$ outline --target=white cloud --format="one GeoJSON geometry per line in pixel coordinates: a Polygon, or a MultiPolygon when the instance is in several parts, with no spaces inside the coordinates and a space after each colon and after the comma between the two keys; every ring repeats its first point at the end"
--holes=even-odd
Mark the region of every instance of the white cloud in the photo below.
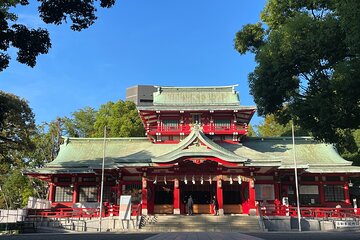
{"type": "Polygon", "coordinates": [[[34,28],[44,27],[46,25],[41,19],[38,15],[32,14],[18,14],[18,18],[17,23],[26,25],[27,27],[34,28]]]}

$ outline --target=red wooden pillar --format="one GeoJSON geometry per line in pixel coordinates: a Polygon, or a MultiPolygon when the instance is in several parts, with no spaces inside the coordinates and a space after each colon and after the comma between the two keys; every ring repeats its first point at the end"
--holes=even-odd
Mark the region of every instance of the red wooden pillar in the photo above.
{"type": "Polygon", "coordinates": [[[180,214],[180,196],[179,181],[180,180],[176,179],[174,181],[173,204],[173,209],[174,207],[173,212],[175,214],[180,214]]]}
{"type": "Polygon", "coordinates": [[[122,194],[122,186],[123,186],[120,182],[120,180],[118,184],[117,182],[117,194],[116,205],[119,205],[120,203],[120,198],[122,194]]]}
{"type": "Polygon", "coordinates": [[[147,179],[144,177],[142,177],[142,214],[147,215],[148,213],[148,200],[147,196],[148,198],[147,179]]]}
{"type": "Polygon", "coordinates": [[[75,183],[73,185],[73,197],[72,202],[73,204],[77,202],[78,196],[78,185],[79,184],[75,183]]]}
{"type": "Polygon", "coordinates": [[[48,199],[49,201],[54,202],[55,188],[54,184],[53,183],[49,183],[49,195],[48,199]]]}
{"type": "Polygon", "coordinates": [[[148,197],[147,204],[148,214],[153,214],[154,212],[154,201],[155,191],[155,187],[152,181],[151,181],[149,182],[148,183],[148,197]]]}
{"type": "Polygon", "coordinates": [[[321,181],[318,187],[319,188],[319,192],[320,206],[323,206],[324,208],[325,204],[325,198],[324,189],[324,185],[323,181],[321,181]]]}
{"type": "Polygon", "coordinates": [[[280,191],[280,183],[277,181],[275,181],[274,185],[275,197],[275,201],[279,201],[281,200],[280,191]]]}
{"type": "Polygon", "coordinates": [[[157,132],[161,132],[161,125],[160,116],[158,116],[157,125],[157,132]]]}
{"type": "Polygon", "coordinates": [[[350,204],[350,201],[349,188],[347,181],[344,185],[344,194],[345,202],[346,204],[350,204]]]}
{"type": "Polygon", "coordinates": [[[224,214],[223,203],[223,193],[222,184],[222,180],[220,176],[218,176],[217,179],[217,198],[219,206],[219,215],[223,215],[224,214]]]}
{"type": "Polygon", "coordinates": [[[255,200],[256,202],[255,191],[254,180],[251,180],[249,183],[249,214],[252,214],[252,212],[256,212],[255,200]]]}

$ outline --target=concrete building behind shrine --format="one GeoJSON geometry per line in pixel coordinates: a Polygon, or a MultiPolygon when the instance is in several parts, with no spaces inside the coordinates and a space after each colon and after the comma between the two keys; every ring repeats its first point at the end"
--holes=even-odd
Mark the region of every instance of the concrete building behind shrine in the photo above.
{"type": "MultiPolygon", "coordinates": [[[[136,86],[128,89],[126,98],[135,102],[146,131],[146,137],[120,138],[106,138],[105,163],[104,203],[108,205],[118,205],[121,194],[131,195],[133,204],[141,204],[142,214],[185,214],[185,201],[190,194],[194,200],[194,213],[208,214],[212,211],[210,203],[213,196],[218,198],[220,214],[235,214],[255,212],[256,201],[263,205],[281,205],[283,197],[287,197],[290,205],[296,205],[293,155],[295,151],[299,176],[300,206],[334,207],[338,205],[345,207],[352,207],[349,192],[349,178],[359,175],[360,169],[342,158],[331,144],[319,143],[308,137],[296,137],[296,149],[292,145],[292,138],[269,138],[247,137],[249,123],[256,110],[254,106],[242,106],[234,86],[200,87],[174,87],[136,86]]],[[[54,207],[69,207],[78,202],[99,202],[104,139],[96,138],[65,138],[57,158],[43,168],[29,170],[25,174],[49,182],[49,197],[54,207]]]]}

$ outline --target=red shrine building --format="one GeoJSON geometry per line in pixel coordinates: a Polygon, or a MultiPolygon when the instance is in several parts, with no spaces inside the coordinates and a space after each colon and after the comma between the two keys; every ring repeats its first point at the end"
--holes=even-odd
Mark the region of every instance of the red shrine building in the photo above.
{"type": "Polygon", "coordinates": [[[146,131],[146,137],[120,138],[65,138],[56,159],[43,168],[28,170],[27,175],[46,181],[49,185],[49,199],[54,207],[70,207],[79,202],[100,202],[102,162],[104,155],[104,186],[103,201],[105,206],[117,206],[121,195],[132,195],[132,204],[141,207],[142,214],[186,214],[185,201],[191,195],[194,202],[193,210],[195,214],[212,214],[211,200],[215,195],[219,201],[219,214],[248,214],[256,211],[257,204],[274,207],[285,204],[296,206],[296,195],[294,169],[294,150],[297,164],[299,188],[299,202],[302,207],[334,207],[338,205],[344,208],[352,208],[352,200],[349,193],[352,178],[360,175],[360,167],[353,166],[339,155],[333,145],[317,142],[309,137],[295,137],[295,149],[292,143],[292,139],[287,137],[271,138],[247,137],[249,123],[256,110],[256,107],[240,105],[239,95],[234,86],[202,87],[169,87],[138,86],[127,89],[128,99],[135,102],[146,131]],[[288,202],[281,201],[286,198],[288,202]]]}

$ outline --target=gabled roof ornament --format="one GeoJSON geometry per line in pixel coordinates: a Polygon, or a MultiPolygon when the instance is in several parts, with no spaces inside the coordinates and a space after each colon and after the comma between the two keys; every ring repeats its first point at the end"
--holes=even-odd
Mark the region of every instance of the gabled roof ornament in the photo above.
{"type": "Polygon", "coordinates": [[[203,129],[201,125],[202,124],[196,123],[193,124],[191,129],[196,132],[202,131],[203,129]]]}

